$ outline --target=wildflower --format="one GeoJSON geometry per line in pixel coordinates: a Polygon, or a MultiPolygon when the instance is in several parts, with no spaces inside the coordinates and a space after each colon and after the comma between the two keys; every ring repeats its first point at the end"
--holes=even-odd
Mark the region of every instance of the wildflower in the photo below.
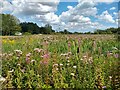
{"type": "Polygon", "coordinates": [[[89,63],[92,63],[93,62],[93,58],[91,56],[89,59],[89,63]]]}
{"type": "Polygon", "coordinates": [[[0,82],[3,82],[7,79],[4,78],[0,75],[0,82]]]}
{"type": "Polygon", "coordinates": [[[16,57],[16,59],[19,59],[19,57],[16,57]]]}
{"type": "Polygon", "coordinates": [[[72,46],[71,45],[70,41],[69,43],[68,41],[68,47],[72,46]]]}
{"type": "Polygon", "coordinates": [[[34,51],[40,53],[42,50],[43,52],[43,49],[35,48],[34,51]]]}
{"type": "Polygon", "coordinates": [[[112,79],[112,76],[109,76],[110,79],[112,79]]]}
{"type": "Polygon", "coordinates": [[[83,61],[82,57],[80,60],[83,61]]]}
{"type": "Polygon", "coordinates": [[[85,56],[84,54],[83,58],[87,58],[86,54],[85,56]]]}
{"type": "Polygon", "coordinates": [[[106,86],[102,86],[103,89],[108,88],[106,86]]]}
{"type": "Polygon", "coordinates": [[[69,63],[67,63],[67,66],[69,66],[69,63]]]}
{"type": "Polygon", "coordinates": [[[55,66],[58,66],[58,64],[53,64],[53,68],[55,66]]]}
{"type": "Polygon", "coordinates": [[[25,70],[26,69],[21,69],[21,73],[22,71],[24,74],[25,70]]]}
{"type": "Polygon", "coordinates": [[[56,68],[57,71],[60,69],[56,68]]]}
{"type": "Polygon", "coordinates": [[[18,57],[22,55],[22,51],[20,50],[14,50],[16,53],[18,57]]]}
{"type": "Polygon", "coordinates": [[[49,54],[47,53],[42,56],[41,57],[45,59],[48,59],[49,58],[49,54]]]}
{"type": "Polygon", "coordinates": [[[78,66],[73,66],[74,69],[78,68],[76,67],[78,66]]]}
{"type": "Polygon", "coordinates": [[[60,56],[68,56],[68,54],[66,52],[65,54],[61,54],[60,56]]]}
{"type": "Polygon", "coordinates": [[[14,72],[13,68],[11,71],[7,71],[10,73],[14,72]]]}
{"type": "Polygon", "coordinates": [[[67,62],[69,63],[71,61],[68,60],[67,62]]]}
{"type": "Polygon", "coordinates": [[[60,66],[63,66],[63,64],[60,64],[60,66]]]}
{"type": "Polygon", "coordinates": [[[35,60],[31,60],[31,62],[35,62],[35,60]]]}
{"type": "Polygon", "coordinates": [[[76,76],[74,75],[76,74],[72,73],[69,75],[76,76]]]}
{"type": "Polygon", "coordinates": [[[17,66],[20,66],[20,64],[17,64],[17,66]]]}
{"type": "Polygon", "coordinates": [[[117,58],[119,57],[119,54],[114,54],[114,57],[117,58]]]}
{"type": "Polygon", "coordinates": [[[13,53],[11,53],[7,55],[10,57],[13,56],[13,53]]]}
{"type": "Polygon", "coordinates": [[[28,57],[26,57],[26,62],[29,63],[30,62],[30,58],[28,57]]]}
{"type": "Polygon", "coordinates": [[[16,41],[13,40],[9,41],[11,44],[14,44],[15,42],[16,41]]]}
{"type": "Polygon", "coordinates": [[[35,48],[34,51],[39,51],[39,48],[35,48]]]}
{"type": "Polygon", "coordinates": [[[25,55],[27,56],[25,57],[30,57],[31,55],[31,53],[29,53],[25,55]]]}
{"type": "Polygon", "coordinates": [[[7,43],[7,41],[5,40],[1,40],[4,42],[2,43],[7,43]]]}
{"type": "Polygon", "coordinates": [[[68,55],[71,55],[72,53],[73,52],[68,52],[68,55]]]}
{"type": "Polygon", "coordinates": [[[27,53],[29,54],[26,54],[26,62],[29,63],[30,63],[30,59],[31,53],[27,53]]]}

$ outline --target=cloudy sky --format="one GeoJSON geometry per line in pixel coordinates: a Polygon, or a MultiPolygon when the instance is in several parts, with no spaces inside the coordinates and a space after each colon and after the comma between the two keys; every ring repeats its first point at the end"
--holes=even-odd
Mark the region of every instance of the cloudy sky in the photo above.
{"type": "Polygon", "coordinates": [[[80,32],[84,32],[93,31],[96,29],[104,29],[112,27],[118,27],[118,21],[120,21],[120,19],[117,17],[120,15],[120,11],[118,9],[118,0],[45,0],[47,1],[43,0],[0,0],[0,4],[1,8],[0,13],[4,13],[11,14],[15,16],[22,22],[32,22],[36,23],[40,26],[45,26],[43,25],[48,24],[52,25],[53,29],[57,31],[60,31],[66,29],[69,31],[73,32],[75,31],[80,32]]]}

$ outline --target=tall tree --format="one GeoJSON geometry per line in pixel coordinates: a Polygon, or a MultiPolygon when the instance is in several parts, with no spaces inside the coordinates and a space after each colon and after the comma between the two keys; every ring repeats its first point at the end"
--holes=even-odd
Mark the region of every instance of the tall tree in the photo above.
{"type": "Polygon", "coordinates": [[[2,35],[14,35],[15,33],[16,32],[21,31],[21,28],[19,24],[20,23],[19,19],[18,19],[12,15],[8,14],[0,14],[2,17],[2,35]]]}

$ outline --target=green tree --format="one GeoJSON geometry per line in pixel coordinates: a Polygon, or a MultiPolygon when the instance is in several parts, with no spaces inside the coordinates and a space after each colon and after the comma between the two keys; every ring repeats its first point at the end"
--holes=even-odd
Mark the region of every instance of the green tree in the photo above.
{"type": "Polygon", "coordinates": [[[21,31],[21,28],[19,24],[20,23],[19,19],[18,19],[12,15],[8,14],[0,14],[2,17],[1,21],[2,19],[2,35],[14,35],[15,33],[16,32],[21,31]]]}
{"type": "Polygon", "coordinates": [[[36,23],[28,22],[22,22],[24,23],[20,23],[21,29],[22,27],[22,31],[23,33],[27,32],[33,34],[39,34],[40,32],[39,27],[36,23]]]}

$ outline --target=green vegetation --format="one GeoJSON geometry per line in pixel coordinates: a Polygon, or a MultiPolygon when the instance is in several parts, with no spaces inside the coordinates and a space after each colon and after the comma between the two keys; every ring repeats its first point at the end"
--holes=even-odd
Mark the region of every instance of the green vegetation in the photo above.
{"type": "Polygon", "coordinates": [[[2,29],[1,30],[3,31],[0,31],[0,36],[1,34],[4,35],[15,35],[15,32],[20,31],[21,31],[21,28],[19,24],[20,22],[17,18],[12,15],[8,14],[0,14],[1,17],[2,15],[2,19],[0,19],[1,20],[3,21],[1,21],[0,22],[2,22],[2,29]]]}
{"type": "Polygon", "coordinates": [[[31,88],[35,89],[44,88],[69,88],[90,89],[101,90],[105,88],[112,90],[120,89],[119,84],[119,78],[120,72],[119,68],[120,62],[118,59],[120,50],[119,51],[118,45],[120,44],[114,36],[115,35],[32,35],[28,36],[7,37],[3,37],[2,42],[2,54],[0,54],[2,58],[2,76],[1,81],[3,81],[2,88],[19,88],[26,89],[31,88]]]}

